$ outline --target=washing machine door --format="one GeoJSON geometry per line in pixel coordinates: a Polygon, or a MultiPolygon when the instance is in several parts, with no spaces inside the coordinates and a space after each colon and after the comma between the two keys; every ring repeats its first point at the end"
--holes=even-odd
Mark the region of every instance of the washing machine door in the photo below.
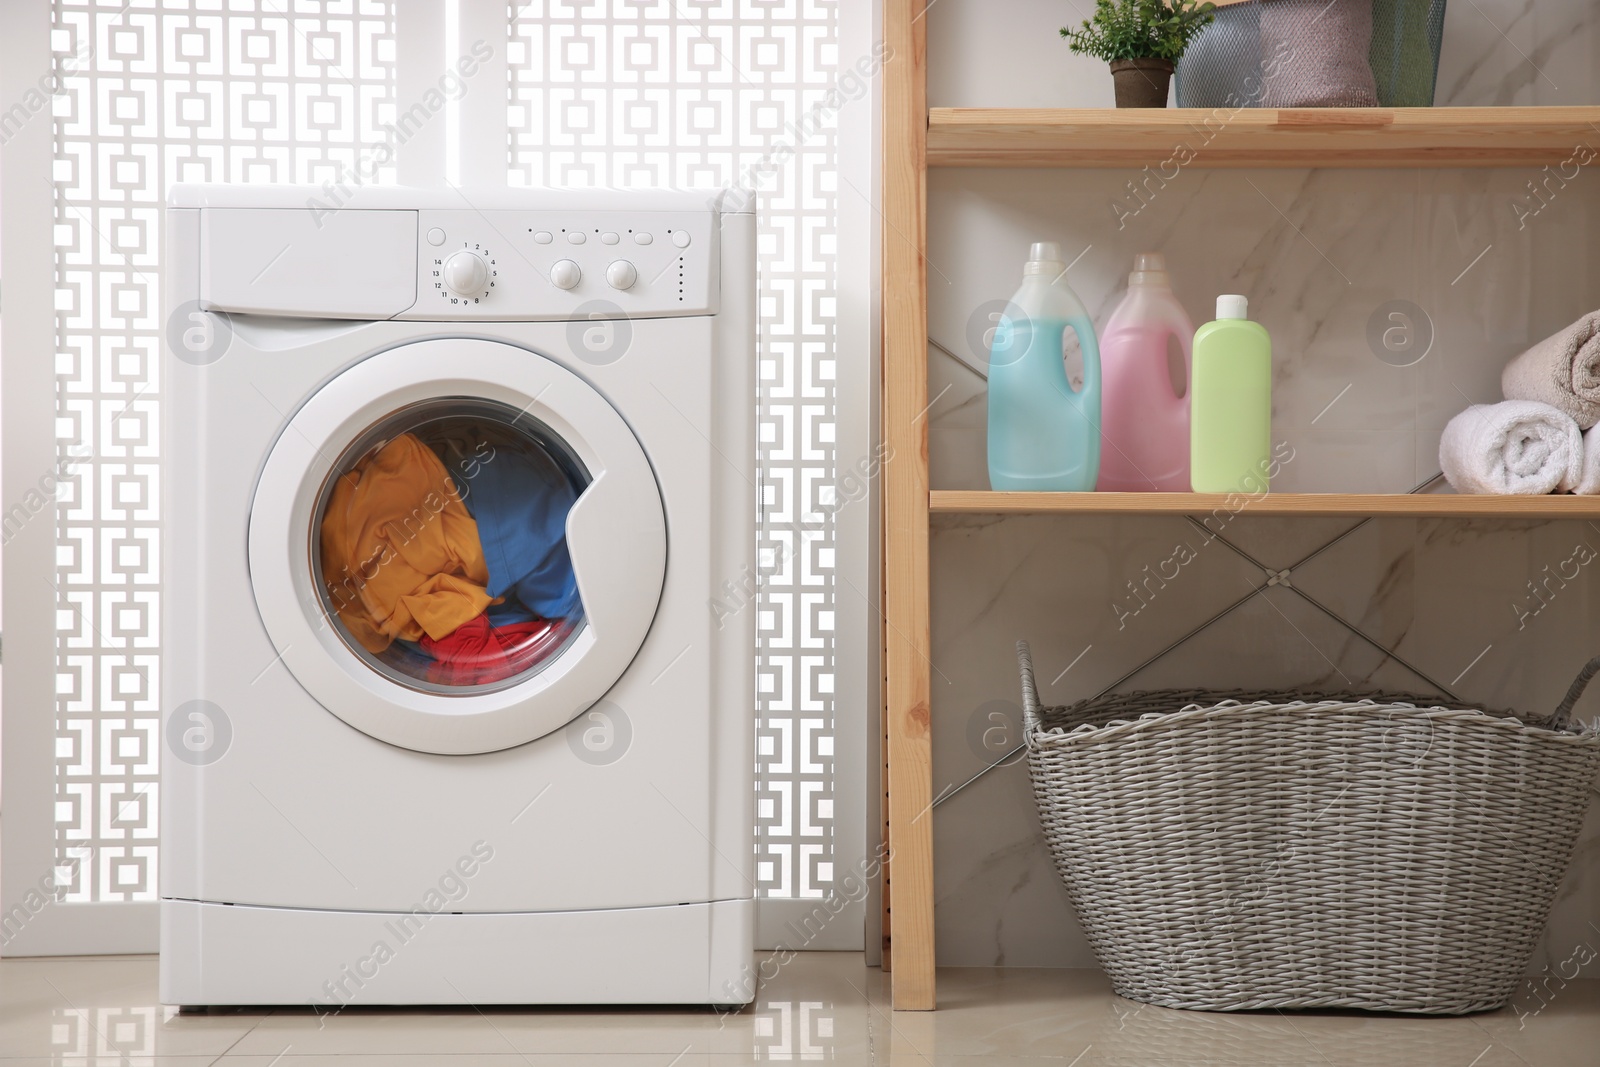
{"type": "Polygon", "coordinates": [[[285,666],[328,711],[371,737],[408,749],[449,755],[495,751],[531,741],[565,725],[607,692],[634,658],[652,625],[662,591],[667,553],[664,506],[643,447],[615,409],[595,389],[549,358],[509,345],[472,338],[415,342],[373,355],[324,384],[290,419],[266,460],[254,495],[249,530],[251,581],[261,618],[285,666]]]}

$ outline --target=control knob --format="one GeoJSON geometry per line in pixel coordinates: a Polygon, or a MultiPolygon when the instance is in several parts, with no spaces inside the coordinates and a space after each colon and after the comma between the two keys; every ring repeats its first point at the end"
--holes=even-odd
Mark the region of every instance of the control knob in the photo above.
{"type": "Polygon", "coordinates": [[[606,277],[608,282],[615,290],[626,290],[632,287],[637,279],[637,271],[634,265],[626,260],[618,260],[611,263],[606,270],[606,277]]]}
{"type": "Polygon", "coordinates": [[[488,277],[488,268],[483,258],[474,252],[466,251],[459,251],[450,256],[444,264],[443,273],[445,284],[453,292],[462,296],[478,295],[484,292],[487,287],[488,277]]]}
{"type": "Polygon", "coordinates": [[[577,263],[569,259],[563,259],[556,262],[551,268],[550,279],[555,286],[563,290],[569,290],[575,287],[581,279],[581,271],[577,263]]]}

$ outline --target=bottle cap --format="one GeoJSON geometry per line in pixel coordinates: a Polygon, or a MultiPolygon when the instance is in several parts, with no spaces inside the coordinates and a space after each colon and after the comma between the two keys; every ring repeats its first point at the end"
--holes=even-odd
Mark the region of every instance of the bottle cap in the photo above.
{"type": "Polygon", "coordinates": [[[1030,247],[1029,259],[1024,268],[1025,275],[1044,274],[1058,275],[1066,270],[1059,244],[1055,242],[1035,242],[1030,247]]]}
{"type": "Polygon", "coordinates": [[[1220,320],[1235,319],[1248,319],[1248,301],[1246,296],[1240,295],[1222,295],[1217,298],[1216,318],[1220,320]]]}
{"type": "Polygon", "coordinates": [[[1133,271],[1129,275],[1128,283],[1130,287],[1144,285],[1170,287],[1164,255],[1160,253],[1142,253],[1135,256],[1133,271]]]}

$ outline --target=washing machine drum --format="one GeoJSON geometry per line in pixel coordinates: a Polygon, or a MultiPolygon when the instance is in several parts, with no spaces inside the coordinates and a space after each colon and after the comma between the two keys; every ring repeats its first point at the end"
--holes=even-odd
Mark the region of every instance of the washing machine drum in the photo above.
{"type": "Polygon", "coordinates": [[[322,387],[293,415],[268,456],[253,499],[249,533],[250,577],[263,622],[286,667],[327,710],[374,738],[413,750],[451,754],[488,752],[519,745],[561,728],[606,693],[634,659],[655,617],[666,569],[666,527],[660,491],[639,441],[605,398],[571,372],[533,352],[484,340],[448,339],[413,343],[365,358],[322,387]]]}

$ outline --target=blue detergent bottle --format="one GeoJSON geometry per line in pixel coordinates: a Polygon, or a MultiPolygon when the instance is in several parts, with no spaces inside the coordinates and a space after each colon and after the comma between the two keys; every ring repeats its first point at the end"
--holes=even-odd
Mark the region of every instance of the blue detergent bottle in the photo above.
{"type": "Polygon", "coordinates": [[[1064,281],[1066,269],[1057,243],[1033,243],[1022,282],[996,329],[991,349],[988,382],[988,464],[991,489],[998,491],[1090,491],[1095,488],[1100,465],[1101,371],[1096,333],[1080,300],[1064,281]],[[1084,378],[1082,388],[1075,391],[1069,382],[1062,350],[1066,329],[1075,331],[1083,357],[1084,378]]]}

